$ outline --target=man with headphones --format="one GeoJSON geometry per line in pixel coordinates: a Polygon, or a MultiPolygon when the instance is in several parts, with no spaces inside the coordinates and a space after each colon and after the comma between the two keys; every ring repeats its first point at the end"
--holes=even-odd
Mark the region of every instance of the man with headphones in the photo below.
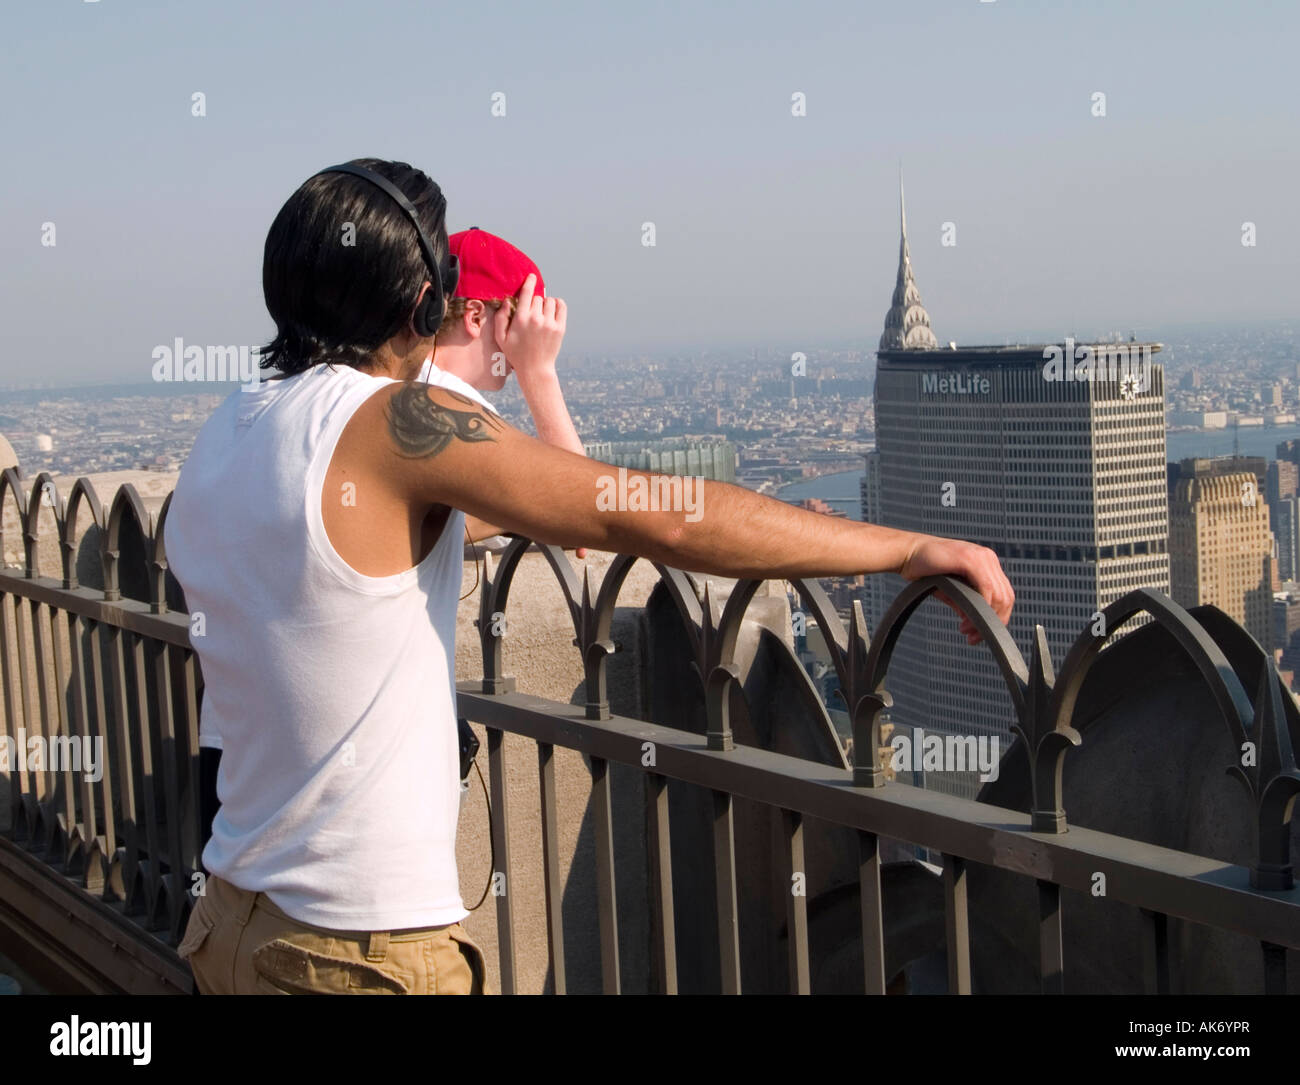
{"type": "MultiPolygon", "coordinates": [[[[466,515],[544,543],[639,555],[677,568],[729,577],[795,578],[895,571],[908,580],[942,572],[966,578],[1006,622],[1015,597],[994,553],[983,546],[819,515],[724,483],[704,481],[702,510],[611,508],[599,499],[614,468],[529,437],[466,394],[418,381],[456,286],[459,261],[448,249],[442,192],[428,176],[404,163],[363,158],[312,176],[287,201],[270,228],[264,252],[263,289],[277,331],[262,361],[281,377],[235,390],[204,425],[180,474],[164,529],[165,552],[192,612],[204,614],[203,635],[191,638],[204,675],[203,723],[222,739],[218,810],[202,860],[209,874],[177,952],[190,962],[200,993],[470,993],[490,990],[483,954],[464,931],[455,853],[459,783],[453,649],[466,515]]],[[[517,372],[558,348],[555,313],[536,294],[526,302],[540,322],[510,320],[498,345],[517,372]]],[[[965,617],[961,627],[973,644],[980,634],[965,617]]]]}
{"type": "MultiPolygon", "coordinates": [[[[572,421],[559,382],[555,363],[566,327],[567,307],[562,299],[547,296],[540,269],[526,254],[505,240],[476,227],[449,236],[448,250],[458,263],[459,276],[435,338],[435,346],[416,379],[453,390],[495,411],[482,392],[502,389],[514,372],[541,440],[584,456],[585,450],[572,421]],[[521,322],[516,331],[538,346],[523,358],[527,368],[515,370],[500,348],[515,317],[521,322]]],[[[200,829],[202,846],[207,844],[217,807],[216,782],[219,771],[221,740],[206,718],[200,740],[200,829]]],[[[477,560],[481,549],[501,550],[511,541],[494,526],[466,517],[466,556],[477,560]]],[[[471,742],[472,731],[462,724],[461,743],[471,742]]],[[[575,555],[584,558],[588,551],[579,547],[575,555]]]]}

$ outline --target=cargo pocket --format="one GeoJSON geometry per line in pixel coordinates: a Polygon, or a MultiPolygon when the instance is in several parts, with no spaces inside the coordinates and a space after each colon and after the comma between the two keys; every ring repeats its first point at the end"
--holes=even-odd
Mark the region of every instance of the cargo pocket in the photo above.
{"type": "Polygon", "coordinates": [[[473,978],[471,994],[487,994],[486,958],[480,947],[470,937],[461,925],[457,923],[448,928],[448,934],[460,947],[462,954],[469,962],[473,978]]]}
{"type": "Polygon", "coordinates": [[[214,926],[213,920],[208,916],[200,901],[193,909],[187,924],[186,932],[177,947],[177,953],[180,958],[187,960],[195,954],[203,945],[214,926]]]}
{"type": "Polygon", "coordinates": [[[413,989],[414,977],[404,972],[382,969],[363,961],[324,953],[278,937],[255,950],[252,956],[256,990],[270,994],[408,994],[413,989]]]}

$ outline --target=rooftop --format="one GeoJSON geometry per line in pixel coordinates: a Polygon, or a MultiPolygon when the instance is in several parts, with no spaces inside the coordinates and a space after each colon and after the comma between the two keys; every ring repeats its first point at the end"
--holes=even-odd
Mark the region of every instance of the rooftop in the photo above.
{"type": "MultiPolygon", "coordinates": [[[[1050,348],[1066,349],[1069,345],[1065,340],[1059,343],[1000,345],[957,345],[946,347],[894,349],[883,349],[877,352],[878,361],[891,367],[912,365],[929,368],[945,365],[971,364],[990,365],[1042,365],[1050,348]]],[[[1164,349],[1162,343],[1152,341],[1117,343],[1076,341],[1074,347],[1091,349],[1095,356],[1105,357],[1106,352],[1120,350],[1147,350],[1153,355],[1164,349]]]]}
{"type": "MultiPolygon", "coordinates": [[[[1112,644],[1084,628],[1064,661],[1046,658],[1042,631],[1027,659],[981,598],[963,582],[938,576],[908,584],[873,630],[857,608],[846,625],[816,581],[779,582],[723,581],[619,555],[598,555],[575,569],[566,553],[518,539],[485,565],[458,618],[458,711],[479,730],[486,781],[466,799],[458,850],[467,902],[498,871],[512,887],[466,921],[502,992],[920,992],[1273,992],[1300,992],[1300,892],[1293,875],[1300,710],[1257,643],[1212,606],[1190,612],[1148,588],[1127,593],[1103,611],[1110,636],[1134,615],[1155,620],[1112,644]],[[887,711],[891,648],[915,608],[940,589],[959,602],[980,628],[1015,705],[1014,740],[976,801],[923,790],[894,769],[887,711]],[[792,629],[810,619],[821,629],[851,732],[842,738],[794,652],[792,629]],[[509,639],[492,633],[498,614],[511,621],[509,639]]],[[[17,509],[24,564],[0,569],[0,665],[4,680],[2,734],[105,736],[106,772],[94,783],[45,766],[0,767],[0,933],[7,955],[51,990],[189,993],[189,973],[174,951],[193,902],[188,888],[200,871],[195,750],[201,669],[166,571],[166,505],[155,519],[129,485],[102,505],[88,485],[45,505],[42,484],[11,469],[0,476],[0,501],[17,509]]],[[[963,721],[950,720],[944,741],[960,750],[963,721]]]]}

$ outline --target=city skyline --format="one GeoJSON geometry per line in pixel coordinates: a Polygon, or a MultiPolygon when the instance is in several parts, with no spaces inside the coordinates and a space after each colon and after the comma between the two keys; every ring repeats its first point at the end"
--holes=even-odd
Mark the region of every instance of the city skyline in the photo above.
{"type": "MultiPolygon", "coordinates": [[[[1199,0],[994,0],[498,5],[67,0],[6,10],[0,137],[11,155],[0,212],[0,599],[0,994],[842,994],[897,995],[1219,996],[1171,1021],[1093,997],[1079,1057],[1259,1057],[1286,1043],[1268,1001],[1223,1014],[1224,996],[1300,994],[1300,767],[1300,214],[1293,63],[1300,5],[1199,0]],[[505,302],[537,265],[553,305],[505,302]]],[[[164,1065],[191,1045],[181,1029],[57,1019],[29,999],[20,1049],[164,1065]]],[[[975,1052],[983,1020],[955,1004],[940,1028],[975,1052]]]]}
{"type": "MultiPolygon", "coordinates": [[[[426,168],[448,191],[450,228],[491,227],[532,253],[572,312],[566,351],[579,355],[769,345],[787,354],[821,343],[872,343],[896,237],[893,194],[900,162],[907,171],[913,249],[942,342],[1055,341],[1121,332],[1158,340],[1178,322],[1291,320],[1300,261],[1300,221],[1289,191],[1299,152],[1276,134],[1291,123],[1285,79],[1299,15],[1274,8],[1237,21],[1214,5],[1149,4],[1135,11],[1113,2],[1047,10],[972,1],[933,12],[888,5],[811,4],[793,22],[783,6],[757,5],[742,34],[725,11],[668,4],[648,14],[584,6],[511,15],[519,35],[456,66],[454,78],[429,77],[438,55],[373,82],[317,79],[317,58],[380,56],[392,29],[438,36],[425,5],[378,2],[345,41],[329,18],[304,22],[244,1],[224,5],[220,21],[204,10],[100,3],[17,11],[9,40],[25,48],[0,70],[0,91],[25,109],[8,111],[0,129],[25,167],[6,178],[4,292],[10,303],[0,384],[22,384],[53,370],[70,379],[147,380],[155,346],[172,342],[259,345],[273,332],[260,298],[261,247],[274,212],[310,172],[355,154],[388,154],[426,168]]],[[[457,40],[492,40],[494,13],[459,12],[457,40]]]]}
{"type": "MultiPolygon", "coordinates": [[[[723,436],[761,457],[783,441],[787,457],[799,458],[834,447],[868,447],[874,439],[873,350],[808,351],[809,377],[790,378],[790,356],[754,351],[708,352],[654,359],[573,359],[561,377],[576,425],[585,441],[645,440],[694,434],[723,436]]],[[[0,433],[12,442],[26,471],[52,470],[70,474],[147,467],[159,456],[178,467],[206,415],[235,386],[228,383],[144,383],[0,390],[0,433]],[[53,428],[54,459],[35,448],[35,436],[53,428]]],[[[1229,453],[1237,440],[1254,455],[1272,456],[1277,442],[1300,437],[1300,352],[1288,326],[1214,327],[1205,332],[1171,333],[1160,356],[1170,382],[1167,386],[1170,460],[1229,453]],[[1186,424],[1192,418],[1212,419],[1211,428],[1186,424]],[[1280,411],[1267,406],[1276,398],[1285,405],[1280,411]],[[1239,432],[1228,419],[1240,419],[1239,432]]],[[[511,381],[493,400],[508,421],[527,428],[531,423],[518,387],[511,381]]],[[[835,497],[820,491],[802,496],[835,497]]]]}

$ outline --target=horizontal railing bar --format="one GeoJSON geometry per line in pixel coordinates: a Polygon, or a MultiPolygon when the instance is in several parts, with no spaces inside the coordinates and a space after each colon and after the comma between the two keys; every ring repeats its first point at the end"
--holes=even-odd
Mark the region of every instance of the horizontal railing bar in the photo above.
{"type": "Polygon", "coordinates": [[[150,604],[126,598],[109,601],[103,599],[101,590],[83,587],[69,589],[62,587],[62,580],[48,577],[29,578],[14,572],[13,567],[0,567],[0,591],[49,605],[60,611],[129,630],[138,634],[187,649],[191,647],[189,636],[190,614],[178,611],[156,614],[151,611],[150,604]]]}
{"type": "Polygon", "coordinates": [[[605,721],[586,720],[585,707],[563,704],[522,693],[482,694],[475,682],[458,683],[458,716],[509,732],[641,768],[644,742],[655,743],[655,771],[664,776],[870,833],[903,841],[1085,893],[1092,892],[1094,872],[1105,869],[1109,899],[1300,950],[1300,886],[1285,892],[1252,889],[1247,868],[1079,827],[1059,835],[1030,832],[1030,815],[899,783],[876,789],[854,788],[850,771],[742,745],[728,751],[709,751],[706,737],[616,715],[605,721]]]}

